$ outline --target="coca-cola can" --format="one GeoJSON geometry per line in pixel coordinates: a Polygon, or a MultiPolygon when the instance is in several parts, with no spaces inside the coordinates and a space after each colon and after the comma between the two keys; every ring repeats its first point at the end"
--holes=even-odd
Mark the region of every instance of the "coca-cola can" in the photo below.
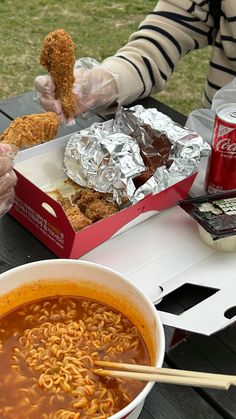
{"type": "Polygon", "coordinates": [[[216,193],[222,191],[227,191],[236,190],[236,103],[229,103],[220,106],[216,111],[215,123],[214,127],[211,156],[210,156],[206,173],[205,188],[208,193],[216,193]]]}

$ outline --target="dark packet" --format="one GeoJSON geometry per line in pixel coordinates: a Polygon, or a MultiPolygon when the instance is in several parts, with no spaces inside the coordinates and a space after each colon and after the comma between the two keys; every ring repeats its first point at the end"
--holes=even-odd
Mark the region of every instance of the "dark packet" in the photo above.
{"type": "Polygon", "coordinates": [[[203,227],[207,232],[211,234],[213,241],[231,236],[236,235],[236,190],[229,192],[219,193],[192,198],[179,201],[178,205],[183,209],[203,227]]]}

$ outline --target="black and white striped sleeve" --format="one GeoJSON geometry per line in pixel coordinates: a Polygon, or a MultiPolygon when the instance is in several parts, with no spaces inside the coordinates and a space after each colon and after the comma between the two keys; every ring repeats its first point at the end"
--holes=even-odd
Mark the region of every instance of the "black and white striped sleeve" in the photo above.
{"type": "Polygon", "coordinates": [[[153,12],[149,13],[136,32],[132,34],[127,44],[116,53],[114,57],[110,57],[103,62],[104,66],[112,72],[118,75],[117,82],[120,104],[127,104],[144,97],[162,90],[179,60],[190,51],[195,49],[204,47],[211,44],[212,40],[212,34],[214,23],[212,17],[209,13],[209,0],[159,0],[156,7],[153,12]]]}

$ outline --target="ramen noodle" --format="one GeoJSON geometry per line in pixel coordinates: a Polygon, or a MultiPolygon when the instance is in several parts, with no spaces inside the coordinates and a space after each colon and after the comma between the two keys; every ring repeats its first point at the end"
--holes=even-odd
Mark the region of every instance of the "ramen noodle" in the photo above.
{"type": "Polygon", "coordinates": [[[109,306],[94,300],[81,297],[63,297],[42,298],[18,307],[3,315],[0,319],[0,361],[1,369],[0,392],[0,419],[40,418],[45,419],[104,419],[111,416],[126,406],[141,391],[145,384],[140,381],[97,376],[93,371],[94,360],[100,359],[109,361],[150,364],[150,357],[145,343],[137,329],[126,316],[109,306]]]}

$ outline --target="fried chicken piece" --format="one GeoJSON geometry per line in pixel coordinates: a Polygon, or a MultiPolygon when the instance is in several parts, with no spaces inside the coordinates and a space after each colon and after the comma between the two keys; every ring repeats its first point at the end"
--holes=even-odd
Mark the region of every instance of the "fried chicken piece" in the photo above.
{"type": "Polygon", "coordinates": [[[85,188],[76,192],[76,193],[72,198],[72,202],[78,206],[83,213],[86,209],[89,203],[93,202],[95,199],[99,199],[101,197],[101,193],[98,192],[93,189],[85,188]]]}
{"type": "Polygon", "coordinates": [[[57,201],[61,204],[70,223],[76,232],[91,224],[93,222],[87,218],[86,217],[80,210],[77,206],[72,204],[68,198],[63,197],[63,195],[57,189],[57,201]]]}
{"type": "Polygon", "coordinates": [[[57,190],[55,191],[56,193],[56,198],[57,202],[59,202],[63,208],[64,210],[65,211],[69,209],[72,205],[72,203],[71,203],[69,198],[65,198],[61,193],[61,192],[57,190]]]}
{"type": "Polygon", "coordinates": [[[59,127],[59,121],[58,117],[55,113],[51,112],[44,112],[46,113],[38,114],[26,115],[22,117],[19,117],[12,121],[10,125],[3,133],[0,137],[0,142],[12,144],[19,148],[33,146],[40,143],[51,140],[55,138],[59,127]]]}
{"type": "Polygon", "coordinates": [[[75,50],[75,46],[69,34],[61,29],[49,33],[44,40],[44,41],[40,57],[40,64],[46,68],[50,74],[55,87],[55,98],[61,100],[62,110],[66,119],[74,118],[76,111],[76,99],[72,91],[74,79],[75,50]]]}
{"type": "Polygon", "coordinates": [[[91,224],[92,224],[92,221],[87,218],[80,210],[76,205],[72,205],[72,206],[66,209],[65,212],[66,215],[69,220],[70,224],[71,224],[75,231],[78,231],[91,224]]]}
{"type": "Polygon", "coordinates": [[[94,201],[89,203],[84,212],[85,216],[93,222],[95,222],[105,218],[117,212],[118,210],[117,206],[113,203],[110,203],[102,199],[95,199],[94,201]]]}
{"type": "Polygon", "coordinates": [[[72,202],[77,205],[87,218],[94,222],[98,221],[111,215],[118,211],[118,208],[116,204],[112,202],[109,202],[105,199],[108,198],[108,194],[104,194],[88,188],[85,188],[78,191],[72,198],[72,202]]]}
{"type": "Polygon", "coordinates": [[[56,193],[56,199],[62,206],[73,228],[77,231],[95,222],[105,218],[117,212],[118,208],[116,204],[112,202],[107,202],[106,198],[110,196],[110,194],[103,194],[96,191],[92,189],[87,188],[83,188],[77,192],[72,198],[72,203],[69,198],[63,196],[61,192],[57,188],[54,192],[56,193]]]}

